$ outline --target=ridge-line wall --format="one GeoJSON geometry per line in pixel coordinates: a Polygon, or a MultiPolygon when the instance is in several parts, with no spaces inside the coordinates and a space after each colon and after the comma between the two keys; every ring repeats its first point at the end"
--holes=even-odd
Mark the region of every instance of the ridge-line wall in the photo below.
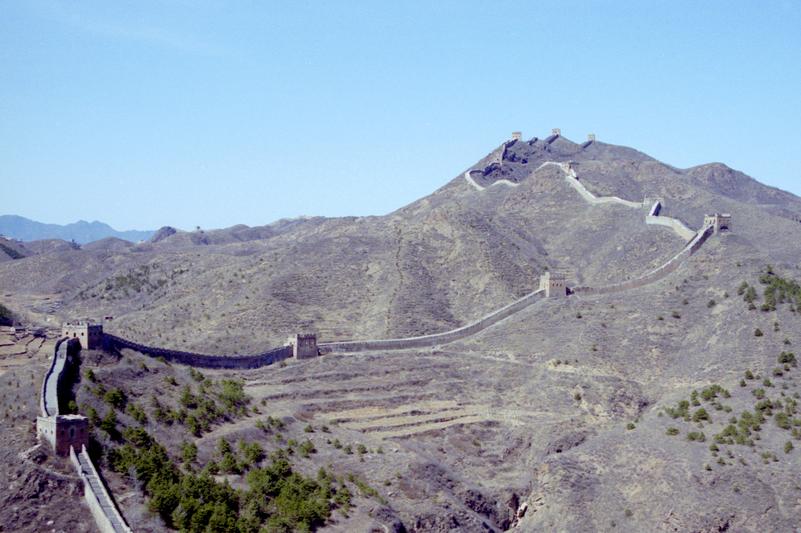
{"type": "Polygon", "coordinates": [[[643,208],[643,202],[635,202],[622,199],[616,196],[608,196],[598,197],[589,191],[578,178],[576,172],[565,163],[547,162],[539,167],[549,164],[559,166],[564,172],[568,183],[586,200],[592,204],[598,204],[615,203],[633,208],[643,208]]]}
{"type": "Polygon", "coordinates": [[[426,347],[430,347],[449,343],[475,334],[487,328],[529,306],[544,297],[544,290],[540,289],[529,294],[506,306],[487,315],[475,322],[456,329],[440,333],[422,336],[394,339],[357,341],[330,342],[317,344],[322,353],[338,352],[343,353],[370,350],[389,350],[426,347]]]}
{"type": "Polygon", "coordinates": [[[132,533],[131,529],[124,520],[102,481],[84,447],[77,455],[73,446],[70,451],[70,459],[84,484],[84,498],[101,533],[132,533]]]}
{"type": "Polygon", "coordinates": [[[168,361],[195,367],[221,369],[248,369],[262,367],[292,357],[293,352],[291,346],[282,346],[257,355],[235,356],[223,356],[194,353],[147,346],[133,342],[111,334],[104,333],[104,343],[107,347],[122,348],[128,348],[153,357],[162,357],[168,361]]]}
{"type": "Polygon", "coordinates": [[[695,235],[697,233],[690,229],[679,220],[674,218],[662,216],[657,216],[647,215],[645,221],[647,225],[659,225],[667,227],[671,229],[680,236],[687,241],[691,240],[695,235]]]}
{"type": "Polygon", "coordinates": [[[571,289],[572,293],[581,294],[607,294],[627,290],[644,286],[664,278],[668,274],[676,270],[683,262],[687,258],[693,254],[700,248],[713,232],[713,228],[709,226],[705,226],[695,237],[691,242],[676,255],[667,262],[659,267],[639,278],[621,283],[599,287],[578,287],[571,289]]]}

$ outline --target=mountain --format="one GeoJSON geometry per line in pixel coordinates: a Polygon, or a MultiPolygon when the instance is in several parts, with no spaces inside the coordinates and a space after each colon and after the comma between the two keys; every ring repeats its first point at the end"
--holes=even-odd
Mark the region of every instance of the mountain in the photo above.
{"type": "Polygon", "coordinates": [[[73,240],[79,244],[83,244],[109,237],[115,237],[133,242],[137,242],[149,239],[155,231],[140,231],[134,230],[118,231],[106,224],[98,221],[88,222],[82,220],[66,225],[48,224],[35,221],[16,215],[0,215],[0,235],[24,241],[51,239],[73,240]]]}
{"type": "MultiPolygon", "coordinates": [[[[239,226],[211,231],[180,232],[165,227],[150,241],[133,245],[109,238],[77,249],[56,241],[27,242],[20,258],[0,261],[1,302],[24,324],[52,326],[70,318],[112,317],[105,330],[144,345],[222,355],[257,353],[281,345],[289,334],[314,330],[320,340],[383,339],[437,333],[465,325],[532,292],[544,271],[566,273],[568,287],[602,287],[637,279],[674,258],[689,241],[676,227],[700,230],[708,213],[730,213],[732,227],[715,235],[663,277],[616,292],[581,292],[542,300],[469,337],[435,347],[339,353],[244,371],[203,370],[204,375],[125,349],[120,353],[91,352],[81,359],[94,373],[74,387],[75,402],[104,416],[111,408],[97,391],[121,388],[131,407],[116,414],[121,435],[141,425],[179,463],[184,441],[198,446],[191,470],[234,462],[222,475],[236,489],[248,486],[243,450],[256,441],[266,454],[281,453],[301,475],[316,476],[322,466],[353,494],[353,508],[337,507],[322,531],[608,531],[790,531],[801,521],[797,476],[801,463],[801,371],[796,364],[801,337],[801,198],[765,185],[718,162],[681,170],[631,148],[596,141],[579,144],[557,135],[505,142],[427,196],[384,216],[294,219],[254,228],[239,226]],[[238,378],[252,400],[246,413],[207,419],[223,403],[207,404],[216,382],[238,378]],[[648,212],[658,198],[662,219],[675,224],[646,224],[648,212]],[[221,437],[233,445],[234,452],[221,452],[221,437]]],[[[124,513],[136,531],[165,528],[150,512],[138,481],[106,462],[101,467],[115,494],[126,494],[124,513]]],[[[28,364],[46,368],[44,355],[25,360],[5,378],[19,381],[20,397],[37,397],[28,364]]],[[[120,441],[97,429],[94,436],[102,448],[120,450],[120,441]]],[[[28,436],[18,438],[20,450],[33,446],[28,436]]]]}

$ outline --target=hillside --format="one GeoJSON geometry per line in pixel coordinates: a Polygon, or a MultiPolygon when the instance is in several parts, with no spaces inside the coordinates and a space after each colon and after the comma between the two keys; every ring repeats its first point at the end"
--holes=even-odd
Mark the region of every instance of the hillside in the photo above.
{"type": "MultiPolygon", "coordinates": [[[[338,504],[325,526],[330,530],[487,531],[604,531],[774,531],[791,530],[801,519],[795,475],[801,463],[801,418],[796,405],[801,393],[794,352],[801,339],[801,288],[801,200],[717,163],[680,170],[627,147],[553,137],[505,143],[428,196],[385,216],[285,220],[266,226],[190,232],[159,230],[158,237],[140,245],[108,238],[77,249],[52,242],[26,243],[26,256],[0,262],[1,302],[27,323],[54,326],[66,318],[114,316],[105,329],[140,343],[212,354],[255,353],[277,345],[296,331],[316,331],[321,340],[384,338],[435,333],[466,324],[534,290],[545,270],[567,272],[569,286],[599,286],[634,279],[667,262],[687,241],[668,227],[645,224],[651,202],[660,198],[666,215],[697,231],[706,213],[732,213],[733,229],[713,237],[674,272],[653,284],[613,294],[543,300],[468,339],[432,349],[327,356],[245,371],[191,371],[125,350],[120,354],[87,352],[83,365],[94,373],[74,387],[76,403],[103,416],[114,409],[97,390],[118,388],[147,414],[144,423],[136,410],[118,409],[120,428],[142,425],[179,462],[185,442],[198,447],[189,472],[246,455],[247,443],[257,442],[266,454],[288,454],[294,470],[313,478],[321,467],[334,476],[333,489],[350,487],[353,509],[338,504]],[[185,421],[202,407],[187,408],[184,386],[201,401],[224,402],[218,388],[227,379],[240,379],[250,400],[245,410],[229,408],[198,431],[185,421]],[[622,201],[590,203],[560,163],[568,163],[588,195],[622,201]],[[246,444],[240,451],[219,451],[220,438],[246,444]],[[160,418],[158,409],[178,412],[185,405],[182,420],[160,418]]],[[[126,494],[125,517],[140,531],[163,528],[125,471],[106,458],[103,467],[115,494],[126,494]]],[[[241,467],[217,475],[242,490],[252,487],[241,467]]],[[[106,450],[120,446],[110,432],[95,431],[106,450]]]]}

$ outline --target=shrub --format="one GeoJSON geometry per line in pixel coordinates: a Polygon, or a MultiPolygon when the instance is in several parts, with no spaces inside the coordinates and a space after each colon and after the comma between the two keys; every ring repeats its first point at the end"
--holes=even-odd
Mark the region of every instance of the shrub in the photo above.
{"type": "Polygon", "coordinates": [[[707,307],[710,308],[712,308],[717,304],[715,300],[714,299],[710,299],[707,303],[707,307]]]}
{"type": "Polygon", "coordinates": [[[689,432],[687,435],[687,440],[690,441],[703,442],[707,439],[706,438],[703,432],[697,432],[693,431],[695,432],[689,432]]]}
{"type": "Polygon", "coordinates": [[[636,426],[633,422],[629,422],[628,424],[627,422],[626,429],[628,430],[632,430],[636,428],[636,426]]]}
{"type": "Polygon", "coordinates": [[[301,457],[307,458],[311,453],[316,453],[316,449],[314,445],[311,441],[307,439],[307,440],[300,444],[298,450],[301,457]]]}
{"type": "Polygon", "coordinates": [[[757,337],[761,337],[763,336],[763,332],[758,328],[756,328],[754,332],[754,336],[757,337]]]}
{"type": "Polygon", "coordinates": [[[793,352],[782,351],[778,358],[778,362],[781,364],[789,364],[793,366],[797,366],[797,361],[793,352]]]}
{"type": "Polygon", "coordinates": [[[789,416],[783,412],[779,412],[774,416],[774,420],[777,426],[783,429],[787,430],[791,429],[791,424],[789,416]]]}
{"type": "Polygon", "coordinates": [[[794,447],[791,441],[787,441],[784,446],[784,451],[787,455],[788,454],[794,449],[794,447]]]}
{"type": "Polygon", "coordinates": [[[116,388],[106,392],[103,397],[104,401],[112,407],[120,409],[125,407],[127,400],[125,393],[119,388],[116,388]]]}
{"type": "Polygon", "coordinates": [[[708,421],[710,420],[710,417],[706,410],[703,407],[696,410],[692,417],[693,422],[708,421]]]}
{"type": "Polygon", "coordinates": [[[96,382],[96,378],[95,374],[92,369],[87,369],[85,373],[85,376],[88,381],[92,382],[96,382]]]}
{"type": "Polygon", "coordinates": [[[674,427],[668,427],[666,431],[666,435],[670,436],[674,436],[679,434],[679,429],[674,427]]]}
{"type": "Polygon", "coordinates": [[[197,460],[197,456],[198,450],[196,444],[190,442],[184,441],[181,446],[181,452],[183,461],[186,465],[194,462],[197,460]]]}

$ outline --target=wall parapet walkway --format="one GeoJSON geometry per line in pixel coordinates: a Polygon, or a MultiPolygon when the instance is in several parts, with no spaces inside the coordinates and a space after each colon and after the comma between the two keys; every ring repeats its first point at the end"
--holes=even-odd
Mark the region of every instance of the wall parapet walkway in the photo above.
{"type": "MultiPolygon", "coordinates": [[[[84,483],[84,497],[99,530],[103,533],[132,533],[130,529],[117,508],[112,497],[108,492],[100,476],[83,446],[77,454],[73,446],[69,446],[69,452],[71,460],[79,476],[84,483]]],[[[60,338],[54,348],[53,358],[43,381],[40,400],[40,407],[43,417],[37,420],[37,425],[48,421],[54,422],[60,418],[58,393],[60,381],[70,357],[71,346],[78,343],[77,339],[60,338]]]]}
{"type": "Polygon", "coordinates": [[[154,357],[162,357],[168,361],[197,367],[215,369],[247,369],[263,367],[288,358],[292,357],[293,353],[291,345],[272,349],[256,355],[212,355],[180,351],[143,345],[108,333],[104,333],[104,346],[108,348],[127,348],[154,357]]]}
{"type": "Polygon", "coordinates": [[[706,226],[699,232],[695,236],[681,251],[664,264],[639,278],[616,284],[598,287],[591,287],[585,286],[572,288],[570,293],[581,294],[606,294],[624,291],[644,286],[653,283],[662,279],[675,270],[689,257],[697,251],[713,233],[713,228],[710,226],[706,226]]]}
{"type": "Polygon", "coordinates": [[[95,467],[85,448],[81,448],[80,452],[76,453],[74,447],[70,447],[70,458],[84,485],[84,498],[101,533],[132,533],[131,529],[124,520],[95,467]]]}
{"type": "Polygon", "coordinates": [[[394,339],[332,342],[318,344],[322,353],[329,353],[333,352],[344,353],[372,350],[395,350],[412,348],[429,347],[450,343],[475,334],[495,324],[544,298],[544,290],[539,289],[489,314],[474,322],[453,330],[440,333],[421,336],[394,339]]]}

